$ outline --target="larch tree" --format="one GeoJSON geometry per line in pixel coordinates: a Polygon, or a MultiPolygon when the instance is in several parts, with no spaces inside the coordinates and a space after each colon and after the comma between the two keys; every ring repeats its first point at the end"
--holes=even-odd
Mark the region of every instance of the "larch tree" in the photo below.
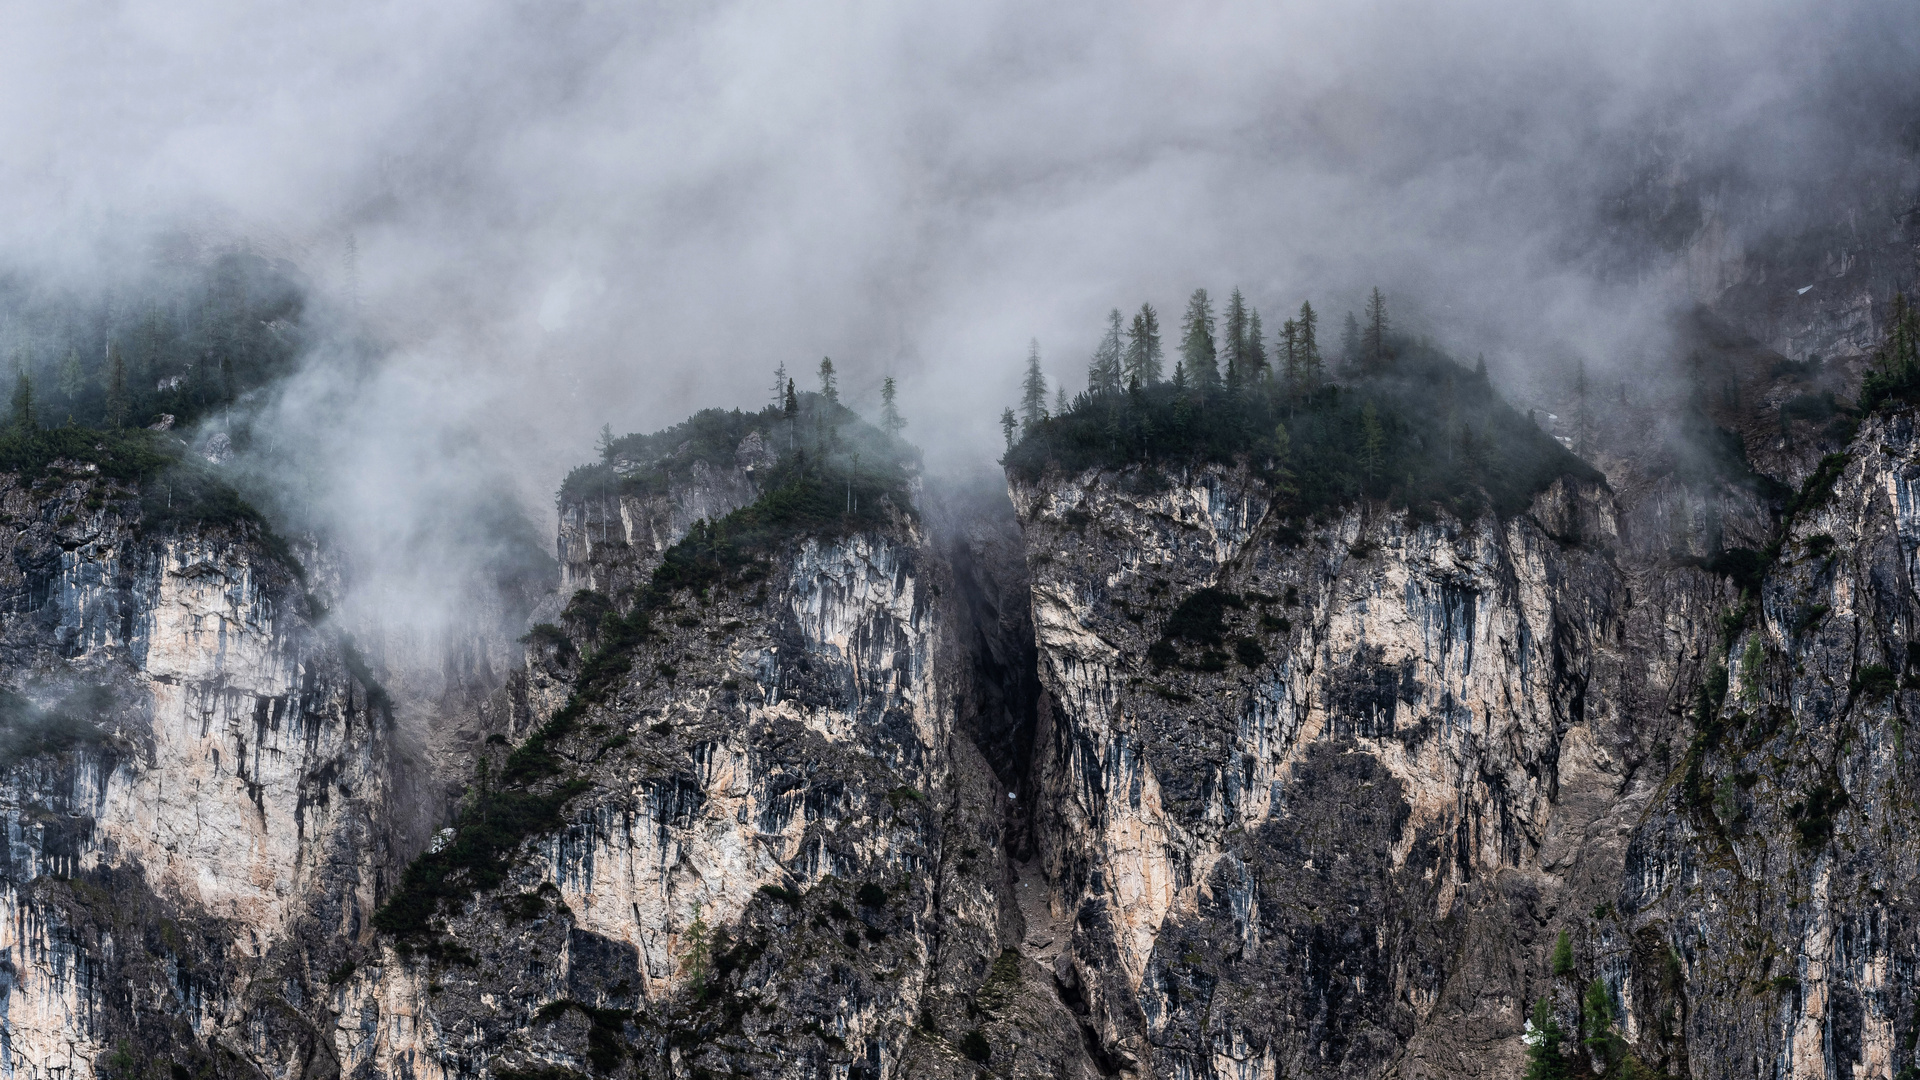
{"type": "Polygon", "coordinates": [[[1296,394],[1303,386],[1303,376],[1300,365],[1298,321],[1289,317],[1283,324],[1278,340],[1279,357],[1288,391],[1296,394]]]}
{"type": "Polygon", "coordinates": [[[1047,383],[1041,368],[1040,354],[1036,338],[1030,344],[1026,373],[1022,383],[1021,414],[1022,434],[1031,431],[1034,426],[1047,418],[1047,383]]]}
{"type": "Polygon", "coordinates": [[[818,369],[821,387],[821,397],[828,402],[836,405],[839,401],[837,387],[837,381],[833,364],[829,357],[823,357],[818,369]]]}
{"type": "Polygon", "coordinates": [[[85,375],[77,348],[70,348],[59,369],[58,384],[61,393],[70,403],[80,395],[85,385],[85,375]]]}
{"type": "Polygon", "coordinates": [[[1361,334],[1362,367],[1371,372],[1378,372],[1384,369],[1387,363],[1387,343],[1391,328],[1383,295],[1376,286],[1372,291],[1366,307],[1366,318],[1361,334]]]}
{"type": "Polygon", "coordinates": [[[125,425],[130,410],[124,358],[116,343],[109,341],[107,349],[108,359],[106,405],[108,425],[113,429],[119,429],[125,425]]]}
{"type": "Polygon", "coordinates": [[[907,423],[897,410],[897,391],[895,379],[889,375],[883,379],[881,391],[882,404],[881,417],[881,426],[889,435],[897,437],[907,423]]]}
{"type": "Polygon", "coordinates": [[[1225,379],[1228,387],[1236,390],[1244,383],[1250,381],[1246,356],[1248,320],[1246,304],[1241,290],[1236,286],[1231,293],[1225,314],[1224,338],[1222,351],[1225,364],[1225,379]]]}
{"type": "Polygon", "coordinates": [[[1003,410],[1000,419],[1000,423],[1002,427],[1007,451],[1011,451],[1014,445],[1014,439],[1017,426],[1017,422],[1014,410],[1009,406],[1003,410]]]}
{"type": "Polygon", "coordinates": [[[1122,368],[1124,360],[1125,347],[1123,343],[1124,329],[1123,317],[1116,307],[1110,312],[1107,329],[1089,364],[1088,390],[1090,394],[1117,393],[1122,389],[1122,368]]]}
{"type": "Polygon", "coordinates": [[[23,362],[17,370],[16,384],[11,403],[11,427],[17,433],[30,432],[37,427],[31,379],[23,362]]]}
{"type": "Polygon", "coordinates": [[[1324,376],[1324,366],[1317,340],[1317,314],[1308,302],[1303,302],[1296,321],[1297,345],[1299,356],[1299,366],[1302,378],[1309,387],[1317,386],[1324,376]]]}
{"type": "Polygon", "coordinates": [[[1181,359],[1185,366],[1187,378],[1203,391],[1211,390],[1220,380],[1216,354],[1214,317],[1209,296],[1203,287],[1192,293],[1182,326],[1181,359]]]}
{"type": "Polygon", "coordinates": [[[1257,309],[1249,309],[1246,336],[1246,348],[1245,359],[1249,369],[1248,382],[1259,381],[1270,377],[1270,372],[1263,334],[1261,318],[1257,309]]]}
{"type": "Polygon", "coordinates": [[[1128,343],[1125,358],[1125,377],[1131,381],[1138,381],[1144,388],[1161,382],[1163,370],[1163,351],[1157,313],[1150,303],[1143,303],[1139,312],[1134,316],[1128,335],[1128,343]]]}
{"type": "Polygon", "coordinates": [[[771,398],[773,407],[777,409],[784,406],[784,394],[790,380],[783,361],[776,368],[775,377],[771,390],[771,398]]]}

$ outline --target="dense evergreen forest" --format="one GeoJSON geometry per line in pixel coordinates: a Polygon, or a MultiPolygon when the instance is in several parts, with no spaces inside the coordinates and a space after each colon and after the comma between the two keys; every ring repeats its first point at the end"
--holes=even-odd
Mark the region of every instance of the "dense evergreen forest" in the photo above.
{"type": "Polygon", "coordinates": [[[1263,473],[1289,500],[1289,517],[1312,516],[1366,496],[1423,513],[1441,505],[1465,518],[1489,508],[1504,515],[1522,511],[1535,493],[1563,474],[1597,477],[1598,473],[1505,402],[1489,383],[1483,362],[1469,369],[1430,345],[1393,332],[1383,296],[1375,289],[1363,320],[1348,314],[1336,365],[1319,347],[1319,317],[1308,303],[1283,323],[1269,350],[1257,316],[1236,289],[1219,320],[1204,289],[1196,291],[1188,305],[1171,377],[1166,377],[1156,311],[1145,305],[1128,327],[1116,309],[1089,366],[1088,387],[1069,401],[1060,389],[1050,410],[1037,345],[1030,350],[1021,411],[1005,410],[1001,419],[1008,447],[1004,462],[1013,473],[1032,480],[1049,468],[1076,471],[1144,463],[1244,462],[1263,473]]]}
{"type": "Polygon", "coordinates": [[[46,427],[71,425],[105,430],[150,426],[169,414],[183,427],[290,372],[301,346],[306,288],[296,268],[242,248],[193,257],[151,273],[121,293],[82,294],[47,289],[21,276],[0,276],[0,354],[5,356],[17,400],[24,380],[35,424],[46,427]]]}
{"type": "MultiPolygon", "coordinates": [[[[167,477],[142,491],[148,521],[259,519],[233,489],[195,456],[177,434],[292,372],[303,345],[306,284],[291,264],[242,249],[177,255],[116,291],[51,288],[39,277],[0,273],[0,355],[9,360],[11,393],[5,426],[0,431],[0,469],[36,473],[63,459],[96,464],[105,477],[133,481],[167,477]]],[[[243,426],[229,436],[234,446],[245,444],[243,426]]]]}

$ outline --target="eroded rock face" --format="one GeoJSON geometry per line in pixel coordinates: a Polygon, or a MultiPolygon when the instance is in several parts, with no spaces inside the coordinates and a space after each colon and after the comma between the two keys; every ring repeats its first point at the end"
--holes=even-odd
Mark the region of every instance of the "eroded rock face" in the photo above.
{"type": "Polygon", "coordinates": [[[1581,997],[1596,980],[1617,1013],[1617,1030],[1641,1065],[1679,1075],[1889,1076],[1913,1061],[1916,881],[1905,837],[1915,831],[1906,731],[1920,647],[1911,648],[1920,463],[1911,413],[1876,418],[1793,499],[1775,559],[1765,504],[1739,485],[1695,486],[1622,472],[1621,494],[1562,482],[1516,519],[1463,522],[1362,508],[1305,527],[1277,521],[1259,480],[1234,469],[1088,474],[1014,486],[1027,541],[1042,684],[1041,842],[1055,914],[1075,927],[1060,981],[1083,994],[1108,1059],[1156,1076],[1512,1075],[1523,1067],[1519,1037],[1530,1002],[1545,996],[1569,1030],[1581,1030],[1581,997]],[[1570,945],[1567,970],[1555,973],[1549,957],[1562,931],[1570,945]]]}
{"type": "Polygon", "coordinates": [[[1721,708],[1704,710],[1694,741],[1693,765],[1635,832],[1618,904],[1634,935],[1617,933],[1593,942],[1596,964],[1618,973],[1635,1024],[1684,1042],[1693,1069],[1800,1077],[1892,1075],[1914,1062],[1916,918],[1914,764],[1906,733],[1917,703],[1913,691],[1916,546],[1920,546],[1913,487],[1920,465],[1913,415],[1869,419],[1826,496],[1795,516],[1755,603],[1728,642],[1729,688],[1721,708]],[[1648,964],[1635,964],[1643,937],[1659,937],[1672,951],[1648,964]]]}
{"type": "Polygon", "coordinates": [[[0,945],[8,965],[0,994],[0,1070],[12,1075],[85,1078],[134,1060],[172,1060],[195,1073],[325,1075],[331,1054],[311,1021],[325,972],[348,945],[364,937],[391,861],[386,842],[391,717],[378,690],[353,674],[343,648],[311,624],[300,582],[242,525],[143,535],[131,491],[80,470],[56,470],[32,485],[11,477],[1,499],[10,519],[0,583],[9,598],[0,631],[8,661],[7,681],[29,699],[9,717],[10,754],[0,792],[8,843],[0,891],[0,945]]]}
{"type": "MultiPolygon", "coordinates": [[[[1912,641],[1920,463],[1911,414],[1874,418],[1789,506],[1782,540],[1763,487],[1620,465],[1608,486],[1563,480],[1507,520],[1355,506],[1317,521],[1288,520],[1257,474],[1225,467],[1097,472],[1013,484],[1013,506],[944,494],[884,525],[783,540],[729,587],[676,592],[608,684],[547,747],[552,771],[526,792],[561,795],[554,820],[518,840],[501,879],[459,892],[420,937],[376,932],[371,917],[401,881],[401,790],[419,780],[364,660],[308,617],[302,583],[239,526],[143,535],[129,492],[80,473],[0,493],[10,558],[0,564],[11,731],[0,794],[6,825],[0,1070],[28,1076],[119,1076],[128,1062],[178,1062],[192,1074],[293,1077],[836,1076],[1507,1076],[1521,1071],[1525,1014],[1543,997],[1571,1031],[1595,982],[1640,1065],[1673,1075],[1878,1076],[1912,1063],[1917,994],[1908,722],[1920,660],[1912,641]]],[[[514,755],[594,674],[590,652],[538,638],[453,747],[468,808],[514,768],[514,755]]],[[[597,547],[569,587],[634,586],[696,519],[597,547]]]]}
{"type": "MultiPolygon", "coordinates": [[[[336,1041],[343,1071],[368,1076],[526,1075],[543,1069],[616,1075],[974,1075],[981,1028],[999,1018],[1028,1018],[1020,1040],[996,1039],[986,1051],[1017,1071],[1095,1076],[1077,1021],[1056,994],[1050,972],[1019,952],[1023,931],[1007,851],[1025,810],[997,773],[1019,767],[1001,745],[1020,724],[1020,658],[1032,656],[1023,589],[985,549],[1018,550],[1010,520],[946,529],[938,542],[921,520],[899,513],[887,527],[797,539],[760,553],[765,570],[732,587],[680,592],[655,616],[614,691],[584,711],[556,749],[564,768],[550,783],[576,785],[560,827],[530,838],[504,881],[461,900],[438,919],[428,943],[391,940],[348,981],[336,1041]],[[1021,606],[984,628],[976,618],[1012,594],[1021,606]],[[999,685],[983,688],[981,671],[1000,672],[999,685]]],[[[670,526],[660,541],[599,550],[592,582],[642,582],[677,534],[670,526]]],[[[559,648],[533,651],[535,677],[565,684],[584,677],[583,659],[559,648]]],[[[512,768],[501,748],[488,769],[512,768]]],[[[616,613],[632,596],[604,599],[616,613]]]]}
{"type": "Polygon", "coordinates": [[[1097,473],[1015,488],[1028,539],[1042,680],[1050,697],[1041,771],[1048,869],[1060,914],[1075,924],[1069,981],[1085,989],[1109,1054],[1158,1075],[1416,1074],[1427,1023],[1466,982],[1482,984],[1442,1038],[1489,1065],[1510,1063],[1498,1043],[1519,1032],[1527,988],[1469,970],[1486,959],[1461,956],[1460,935],[1497,930],[1497,953],[1519,954],[1564,888],[1549,871],[1627,798],[1616,710],[1594,692],[1617,677],[1628,586],[1609,555],[1618,545],[1617,512],[1607,492],[1562,482],[1531,516],[1460,523],[1355,508],[1300,535],[1275,515],[1263,484],[1243,471],[1216,468],[1171,475],[1097,473]],[[1569,800],[1570,787],[1599,797],[1569,800]]]}

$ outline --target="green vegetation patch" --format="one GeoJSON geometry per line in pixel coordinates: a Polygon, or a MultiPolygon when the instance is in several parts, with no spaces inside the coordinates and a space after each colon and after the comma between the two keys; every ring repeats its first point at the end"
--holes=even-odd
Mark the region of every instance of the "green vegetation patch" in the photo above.
{"type": "Polygon", "coordinates": [[[1488,506],[1506,516],[1525,510],[1534,495],[1563,475],[1598,480],[1600,474],[1503,401],[1481,370],[1469,371],[1430,346],[1402,341],[1385,368],[1344,385],[1292,386],[1273,378],[1203,391],[1164,383],[1080,396],[1063,414],[1033,422],[1003,460],[1012,475],[1031,482],[1051,468],[1073,472],[1146,463],[1167,465],[1245,462],[1262,473],[1282,496],[1281,509],[1290,517],[1318,515],[1366,496],[1417,509],[1441,506],[1469,518],[1488,506]]]}
{"type": "Polygon", "coordinates": [[[1864,377],[1858,401],[1861,412],[1869,412],[1894,405],[1920,403],[1920,311],[1902,294],[1896,293],[1893,299],[1887,337],[1876,351],[1874,367],[1864,377]]]}

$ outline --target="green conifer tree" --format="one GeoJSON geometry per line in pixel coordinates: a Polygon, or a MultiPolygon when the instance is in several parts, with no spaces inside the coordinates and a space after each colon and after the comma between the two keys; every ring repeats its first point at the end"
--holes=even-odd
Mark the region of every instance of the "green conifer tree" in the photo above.
{"type": "Polygon", "coordinates": [[[1143,303],[1139,312],[1134,316],[1128,335],[1128,342],[1125,360],[1125,377],[1130,380],[1137,380],[1144,388],[1161,382],[1163,370],[1163,352],[1157,314],[1151,304],[1143,303]]]}
{"type": "Polygon", "coordinates": [[[1349,311],[1346,315],[1342,338],[1342,361],[1349,369],[1358,367],[1362,360],[1362,337],[1359,324],[1353,312],[1349,311]]]}
{"type": "Polygon", "coordinates": [[[1367,401],[1362,410],[1362,436],[1361,461],[1370,485],[1382,463],[1385,444],[1385,437],[1373,402],[1367,401]]]}
{"type": "Polygon", "coordinates": [[[77,348],[70,348],[59,369],[57,384],[62,395],[70,404],[79,397],[85,386],[85,376],[77,348]]]}
{"type": "Polygon", "coordinates": [[[1017,427],[1017,420],[1013,409],[1009,407],[1003,410],[1000,420],[1005,440],[1006,448],[1009,452],[1013,449],[1015,432],[1017,427]]]}
{"type": "Polygon", "coordinates": [[[776,368],[774,383],[771,388],[771,398],[773,407],[780,408],[784,405],[784,392],[790,380],[782,361],[776,368]]]}
{"type": "Polygon", "coordinates": [[[704,992],[710,965],[710,951],[709,930],[700,907],[696,905],[693,919],[684,936],[686,948],[683,970],[687,984],[697,998],[704,992]]]}
{"type": "Polygon", "coordinates": [[[1248,382],[1263,381],[1270,379],[1271,375],[1264,341],[1261,317],[1257,309],[1249,309],[1246,336],[1246,349],[1245,358],[1249,371],[1248,382]]]}
{"type": "MultiPolygon", "coordinates": [[[[1573,974],[1575,967],[1569,931],[1561,930],[1557,937],[1550,956],[1550,969],[1555,976],[1564,977],[1573,974]]],[[[1470,427],[1464,431],[1464,437],[1470,438],[1472,433],[1470,427]]]]}
{"type": "Polygon", "coordinates": [[[1047,417],[1047,383],[1042,371],[1037,338],[1030,342],[1030,347],[1026,373],[1022,385],[1023,391],[1021,401],[1021,428],[1023,436],[1047,417]]]}
{"type": "Polygon", "coordinates": [[[1277,346],[1287,389],[1291,392],[1297,392],[1304,387],[1303,373],[1301,369],[1298,342],[1298,325],[1297,320],[1290,318],[1283,323],[1277,346]]]}
{"type": "Polygon", "coordinates": [[[1117,308],[1110,312],[1107,330],[1095,352],[1089,365],[1088,390],[1090,394],[1117,393],[1122,389],[1122,370],[1125,351],[1123,318],[1117,308]]]}
{"type": "Polygon", "coordinates": [[[896,400],[897,393],[895,379],[889,375],[883,379],[881,394],[882,401],[881,426],[889,435],[897,437],[907,424],[898,411],[896,400]]]}
{"type": "Polygon", "coordinates": [[[23,362],[17,369],[16,385],[11,402],[11,428],[16,433],[28,433],[38,428],[30,377],[23,362]]]}
{"type": "Polygon", "coordinates": [[[1386,367],[1388,360],[1388,340],[1391,330],[1383,295],[1376,286],[1372,291],[1366,309],[1366,319],[1361,335],[1362,368],[1370,372],[1378,373],[1386,367]]]}
{"type": "Polygon", "coordinates": [[[106,405],[108,426],[116,431],[125,425],[130,409],[128,392],[126,367],[121,349],[114,342],[109,342],[106,405]]]}
{"type": "Polygon", "coordinates": [[[1528,1067],[1524,1080],[1572,1080],[1576,1075],[1576,1064],[1565,1056],[1563,1048],[1565,1034],[1544,997],[1535,1003],[1524,1038],[1527,1048],[1528,1067]]]}
{"type": "Polygon", "coordinates": [[[1324,366],[1317,340],[1317,314],[1308,302],[1303,302],[1296,323],[1298,339],[1299,364],[1303,380],[1309,388],[1317,387],[1324,377],[1324,366]]]}
{"type": "Polygon", "coordinates": [[[1222,346],[1225,368],[1225,380],[1229,388],[1237,390],[1248,380],[1247,361],[1247,309],[1242,291],[1236,286],[1231,293],[1225,313],[1225,322],[1222,346]]]}
{"type": "Polygon", "coordinates": [[[1214,317],[1208,292],[1203,288],[1195,290],[1191,297],[1182,325],[1181,360],[1185,365],[1188,378],[1203,392],[1211,390],[1220,380],[1216,351],[1214,317]]]}
{"type": "Polygon", "coordinates": [[[821,397],[830,404],[838,404],[837,380],[834,367],[830,358],[824,356],[818,368],[821,387],[821,397]]]}
{"type": "Polygon", "coordinates": [[[1596,977],[1588,986],[1582,1000],[1582,1042],[1592,1056],[1600,1061],[1603,1075],[1613,1077],[1627,1056],[1627,1045],[1615,1026],[1617,1015],[1611,995],[1602,979],[1596,977]]]}

